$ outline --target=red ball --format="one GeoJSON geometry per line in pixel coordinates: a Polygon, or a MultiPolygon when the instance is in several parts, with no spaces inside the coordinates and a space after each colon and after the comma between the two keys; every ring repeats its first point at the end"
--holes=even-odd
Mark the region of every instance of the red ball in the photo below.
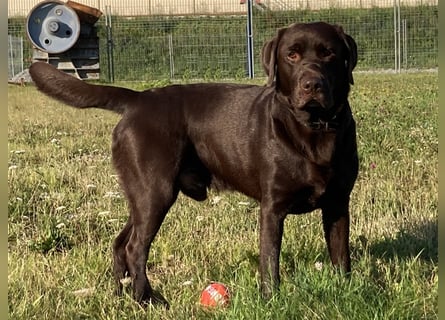
{"type": "Polygon", "coordinates": [[[208,307],[212,307],[227,306],[229,303],[230,298],[230,294],[228,288],[224,284],[215,282],[209,285],[203,290],[201,294],[200,301],[201,305],[208,307]]]}

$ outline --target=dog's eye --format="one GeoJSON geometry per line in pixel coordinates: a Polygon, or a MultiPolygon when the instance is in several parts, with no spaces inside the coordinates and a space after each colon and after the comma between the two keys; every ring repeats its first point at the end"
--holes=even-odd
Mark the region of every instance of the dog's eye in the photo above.
{"type": "Polygon", "coordinates": [[[324,58],[329,57],[333,55],[334,55],[334,51],[331,49],[325,47],[321,47],[323,48],[320,48],[319,52],[320,56],[324,58]]]}
{"type": "Polygon", "coordinates": [[[300,58],[300,54],[296,51],[290,51],[287,57],[288,60],[294,62],[299,60],[300,58]]]}

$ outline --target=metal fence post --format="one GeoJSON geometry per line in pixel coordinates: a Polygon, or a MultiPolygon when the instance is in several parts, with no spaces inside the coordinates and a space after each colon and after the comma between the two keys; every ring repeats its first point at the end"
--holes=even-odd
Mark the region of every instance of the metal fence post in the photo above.
{"type": "Polygon", "coordinates": [[[173,46],[173,38],[171,33],[169,33],[168,36],[169,57],[170,71],[170,79],[173,79],[174,77],[175,72],[174,69],[174,63],[173,46]]]}
{"type": "Polygon", "coordinates": [[[106,6],[106,17],[105,15],[106,20],[107,40],[107,51],[108,73],[109,82],[113,83],[114,81],[114,71],[113,50],[113,39],[112,35],[111,16],[111,8],[110,6],[106,6]]]}
{"type": "Polygon", "coordinates": [[[400,44],[401,46],[400,39],[400,0],[394,0],[394,49],[395,57],[394,55],[395,61],[395,71],[399,73],[400,72],[401,62],[401,49],[400,44]]]}
{"type": "Polygon", "coordinates": [[[402,46],[403,50],[402,51],[403,65],[406,70],[408,67],[408,43],[407,38],[408,40],[407,29],[407,19],[403,19],[402,22],[402,46]]]}
{"type": "Polygon", "coordinates": [[[248,0],[247,3],[247,25],[246,29],[247,37],[247,58],[248,72],[248,76],[250,79],[254,78],[254,63],[253,54],[254,50],[253,45],[253,33],[252,12],[252,1],[254,0],[248,0]]]}
{"type": "Polygon", "coordinates": [[[13,48],[12,35],[8,35],[8,41],[9,65],[9,70],[11,70],[11,71],[12,77],[15,76],[14,60],[13,48]]]}
{"type": "Polygon", "coordinates": [[[20,73],[24,70],[23,47],[23,37],[18,37],[8,34],[8,79],[13,79],[16,75],[20,73]]]}

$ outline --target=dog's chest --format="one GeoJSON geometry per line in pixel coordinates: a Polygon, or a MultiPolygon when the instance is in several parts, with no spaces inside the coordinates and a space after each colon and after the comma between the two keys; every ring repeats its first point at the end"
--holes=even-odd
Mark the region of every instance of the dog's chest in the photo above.
{"type": "MultiPolygon", "coordinates": [[[[323,161],[319,163],[312,161],[304,157],[294,155],[282,159],[277,167],[277,170],[274,178],[276,186],[276,195],[277,199],[282,199],[286,205],[288,213],[296,214],[309,212],[320,207],[322,199],[330,183],[335,172],[335,168],[330,161],[323,161]],[[290,161],[291,157],[293,161],[290,161]]],[[[331,155],[327,158],[331,159],[331,155]]]]}

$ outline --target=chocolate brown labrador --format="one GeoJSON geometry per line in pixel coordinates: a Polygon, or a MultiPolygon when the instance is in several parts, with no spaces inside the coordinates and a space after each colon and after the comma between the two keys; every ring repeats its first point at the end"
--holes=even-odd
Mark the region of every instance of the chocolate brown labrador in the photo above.
{"type": "Polygon", "coordinates": [[[348,273],[350,269],[349,226],[349,209],[350,195],[358,173],[358,161],[355,124],[347,97],[353,80],[352,72],[357,62],[357,49],[355,41],[338,26],[320,22],[310,23],[297,23],[278,30],[276,36],[265,44],[262,50],[262,63],[268,78],[266,86],[231,84],[198,84],[174,85],[139,92],[119,87],[89,84],[57,70],[51,65],[41,62],[32,63],[29,71],[38,89],[47,95],[77,108],[103,108],[123,115],[113,132],[112,160],[129,204],[129,219],[113,244],[114,276],[119,292],[123,291],[121,281],[127,274],[131,277],[134,297],[140,303],[161,303],[168,306],[167,301],[151,287],[146,274],[146,265],[150,247],[167,213],[180,192],[198,201],[205,201],[209,187],[236,190],[257,200],[260,205],[260,244],[259,267],[262,295],[268,299],[279,286],[279,260],[285,217],[289,214],[303,214],[321,208],[325,239],[332,264],[348,273]]]}

